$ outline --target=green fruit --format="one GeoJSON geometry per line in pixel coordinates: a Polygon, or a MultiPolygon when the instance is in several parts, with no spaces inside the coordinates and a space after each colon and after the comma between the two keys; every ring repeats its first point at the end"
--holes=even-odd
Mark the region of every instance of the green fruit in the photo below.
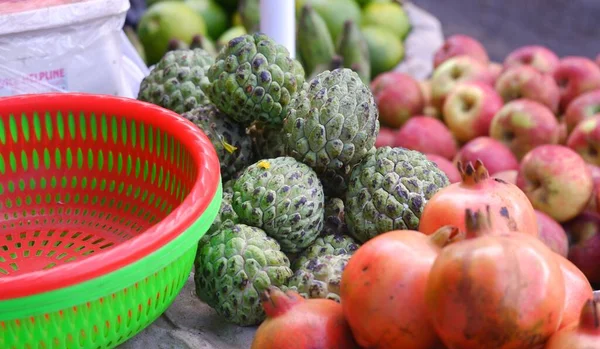
{"type": "Polygon", "coordinates": [[[234,26],[226,30],[217,40],[217,49],[219,50],[226,46],[229,41],[237,37],[247,34],[247,33],[246,29],[241,25],[237,25],[239,26],[234,26]]]}
{"type": "Polygon", "coordinates": [[[242,26],[243,28],[243,24],[242,19],[240,13],[236,11],[233,15],[232,18],[232,26],[242,26]]]}
{"type": "Polygon", "coordinates": [[[286,155],[285,144],[285,139],[280,127],[272,127],[260,125],[254,125],[249,129],[251,138],[252,138],[255,152],[258,158],[262,159],[282,157],[286,155]]]}
{"type": "Polygon", "coordinates": [[[297,269],[287,284],[287,289],[297,291],[303,298],[312,299],[318,298],[323,299],[330,299],[340,303],[340,285],[343,272],[347,264],[351,257],[350,255],[343,254],[341,255],[324,255],[308,260],[297,269]]]}
{"type": "Polygon", "coordinates": [[[350,21],[346,21],[344,25],[344,29],[337,44],[337,52],[342,58],[342,62],[344,67],[352,69],[361,77],[362,81],[366,84],[370,84],[371,68],[368,44],[357,23],[350,21]]]}
{"type": "Polygon", "coordinates": [[[199,48],[204,50],[211,55],[211,56],[216,57],[217,53],[215,45],[210,39],[205,36],[199,34],[193,37],[193,39],[189,46],[190,50],[191,49],[199,48]]]}
{"type": "Polygon", "coordinates": [[[343,200],[338,198],[332,197],[334,198],[326,198],[324,206],[324,222],[323,235],[343,235],[348,234],[348,230],[347,225],[345,221],[345,206],[343,200]]]}
{"type": "Polygon", "coordinates": [[[270,285],[281,287],[287,283],[292,274],[289,260],[281,250],[276,241],[265,234],[261,229],[241,224],[228,225],[209,235],[205,235],[198,245],[198,250],[194,265],[195,266],[194,277],[197,297],[212,307],[221,316],[230,322],[242,326],[252,326],[257,325],[265,319],[265,314],[260,302],[260,295],[270,285]]]}
{"type": "Polygon", "coordinates": [[[330,71],[325,71],[306,84],[294,100],[284,124],[288,155],[293,157],[314,169],[319,176],[325,189],[326,195],[337,196],[343,195],[351,169],[360,162],[374,145],[379,129],[378,110],[369,87],[363,83],[357,73],[347,68],[343,68],[330,71]]]}
{"type": "Polygon", "coordinates": [[[225,10],[215,2],[212,0],[185,0],[185,2],[199,14],[202,16],[207,28],[207,33],[210,38],[214,40],[217,40],[221,34],[229,28],[229,17],[225,10]]]}
{"type": "Polygon", "coordinates": [[[366,39],[369,50],[369,55],[371,62],[371,77],[372,79],[381,73],[392,70],[401,62],[404,57],[404,47],[402,41],[394,34],[385,28],[374,26],[366,26],[362,28],[363,35],[366,39]]]}
{"type": "Polygon", "coordinates": [[[311,245],[304,251],[296,257],[293,263],[294,270],[297,270],[301,265],[305,264],[308,260],[316,258],[323,255],[352,255],[360,246],[356,240],[347,235],[330,234],[332,235],[322,235],[311,245]]]}
{"type": "Polygon", "coordinates": [[[428,200],[439,190],[449,185],[449,181],[446,175],[432,162],[419,152],[402,148],[381,147],[362,161],[352,172],[346,198],[345,218],[351,235],[363,243],[372,238],[387,231],[406,229],[417,230],[423,209],[428,200]]]}
{"type": "Polygon", "coordinates": [[[156,65],[149,74],[142,80],[137,99],[143,101],[155,104],[180,114],[209,103],[209,99],[202,90],[203,86],[209,83],[206,72],[215,60],[210,54],[200,48],[192,50],[181,50],[169,51],[156,65]]]}
{"type": "Polygon", "coordinates": [[[231,201],[233,197],[233,192],[232,187],[233,183],[230,181],[223,185],[223,192],[221,204],[218,214],[206,234],[209,235],[213,233],[226,227],[226,225],[232,225],[237,224],[238,218],[231,204],[231,201]]]}
{"type": "Polygon", "coordinates": [[[193,8],[182,2],[170,0],[156,3],[148,8],[141,18],[138,24],[137,33],[140,40],[144,48],[148,64],[152,65],[158,62],[167,51],[169,40],[173,39],[180,40],[188,44],[192,41],[193,36],[197,34],[206,35],[206,26],[202,17],[195,12],[193,8]]]}
{"type": "Polygon", "coordinates": [[[368,5],[372,3],[389,3],[395,0],[354,0],[363,8],[368,5]]]}
{"type": "Polygon", "coordinates": [[[337,42],[343,28],[345,20],[351,20],[357,23],[361,23],[361,9],[355,0],[296,0],[296,12],[298,16],[300,16],[302,7],[306,4],[310,4],[321,17],[322,17],[326,24],[334,42],[337,42]]]}
{"type": "MultiPolygon", "coordinates": [[[[299,20],[297,36],[298,41],[297,46],[300,51],[306,74],[312,74],[319,65],[329,65],[335,53],[335,50],[333,41],[326,24],[320,15],[309,5],[305,5],[302,9],[302,13],[299,20]]],[[[317,71],[319,74],[321,71],[317,71]]]]}
{"type": "Polygon", "coordinates": [[[254,33],[259,31],[260,27],[260,0],[240,0],[238,10],[242,24],[248,33],[254,33]]]}
{"type": "Polygon", "coordinates": [[[237,9],[239,5],[239,0],[218,0],[219,4],[229,13],[231,14],[235,12],[237,9]]]}
{"type": "Polygon", "coordinates": [[[374,3],[370,4],[364,8],[363,13],[362,22],[363,26],[367,26],[371,25],[375,26],[379,26],[387,29],[402,40],[407,36],[411,29],[410,19],[404,9],[400,4],[392,2],[387,3],[374,3]]]}
{"type": "Polygon", "coordinates": [[[217,109],[214,105],[210,104],[209,105],[201,106],[181,115],[195,124],[209,137],[216,151],[220,161],[220,169],[223,180],[229,180],[238,171],[248,166],[253,160],[253,151],[251,138],[246,134],[246,130],[217,109]]]}
{"type": "Polygon", "coordinates": [[[304,81],[304,71],[299,62],[291,58],[287,49],[264,34],[256,34],[239,36],[229,41],[216,58],[215,63],[209,70],[207,75],[210,83],[205,90],[211,101],[222,111],[241,124],[248,125],[255,121],[274,126],[281,125],[288,112],[288,107],[290,103],[296,96],[304,81]]]}
{"type": "Polygon", "coordinates": [[[309,246],[318,237],[323,225],[323,210],[324,198],[322,186],[315,173],[311,168],[289,157],[276,158],[261,160],[246,168],[236,180],[233,188],[234,194],[232,205],[242,223],[259,227],[279,242],[284,252],[298,252],[309,246]]]}

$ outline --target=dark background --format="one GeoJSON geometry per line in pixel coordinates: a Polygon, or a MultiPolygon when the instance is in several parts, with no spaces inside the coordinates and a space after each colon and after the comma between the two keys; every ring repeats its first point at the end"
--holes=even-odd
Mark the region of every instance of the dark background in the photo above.
{"type": "Polygon", "coordinates": [[[481,41],[486,48],[492,60],[502,62],[508,53],[517,47],[534,44],[540,44],[548,47],[560,56],[573,55],[585,56],[593,58],[600,52],[600,0],[413,0],[411,2],[436,16],[442,23],[445,36],[458,33],[470,35],[481,41]]]}

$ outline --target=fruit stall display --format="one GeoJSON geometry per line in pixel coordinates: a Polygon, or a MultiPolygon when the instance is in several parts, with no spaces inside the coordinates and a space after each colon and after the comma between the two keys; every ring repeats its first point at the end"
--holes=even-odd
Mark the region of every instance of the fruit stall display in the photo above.
{"type": "Polygon", "coordinates": [[[600,283],[600,66],[589,57],[558,57],[546,47],[530,46],[517,49],[501,63],[491,62],[482,44],[465,35],[450,36],[436,54],[433,74],[424,82],[398,72],[384,72],[367,84],[358,71],[343,66],[311,73],[283,47],[264,34],[240,34],[223,43],[217,54],[202,48],[179,47],[165,53],[141,84],[138,99],[175,111],[198,126],[210,138],[220,160],[224,198],[217,218],[198,245],[194,276],[196,296],[229,322],[242,327],[258,327],[251,348],[492,348],[597,348],[600,341],[600,295],[594,295],[593,286],[600,283]]]}
{"type": "MultiPolygon", "coordinates": [[[[405,58],[405,41],[412,29],[409,17],[401,3],[393,0],[296,0],[296,49],[295,56],[302,64],[307,76],[313,76],[325,70],[345,67],[356,71],[365,83],[380,73],[392,70],[405,58]]],[[[149,66],[155,65],[169,49],[201,47],[215,57],[218,50],[234,37],[259,31],[260,16],[259,5],[261,0],[230,0],[226,1],[204,0],[147,0],[148,7],[139,17],[136,30],[127,27],[129,37],[149,66]]]]}

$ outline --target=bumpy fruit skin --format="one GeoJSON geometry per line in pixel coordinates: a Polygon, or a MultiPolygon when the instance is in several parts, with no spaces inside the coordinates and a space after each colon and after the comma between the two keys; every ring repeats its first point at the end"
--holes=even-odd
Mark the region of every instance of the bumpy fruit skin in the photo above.
{"type": "Polygon", "coordinates": [[[221,205],[218,213],[210,228],[208,230],[206,234],[209,235],[221,229],[226,225],[235,225],[238,221],[238,217],[232,207],[231,203],[233,196],[233,192],[229,182],[223,185],[223,191],[221,205]]]}
{"type": "Polygon", "coordinates": [[[209,103],[209,99],[202,90],[209,82],[206,73],[214,62],[214,58],[206,51],[200,48],[191,50],[186,49],[170,51],[165,54],[148,76],[142,80],[137,99],[143,101],[155,104],[180,114],[209,103]]]}
{"type": "Polygon", "coordinates": [[[209,104],[194,109],[181,115],[191,121],[204,131],[210,140],[216,151],[220,161],[221,177],[225,180],[229,180],[234,174],[250,164],[253,160],[253,151],[251,138],[246,133],[245,129],[221,112],[213,105],[213,104],[209,104]]]}
{"type": "Polygon", "coordinates": [[[194,276],[197,295],[220,315],[232,323],[242,326],[255,326],[265,319],[265,314],[260,301],[260,294],[271,285],[279,287],[285,284],[293,274],[291,269],[289,260],[275,240],[267,236],[265,232],[258,228],[240,224],[227,226],[210,235],[205,235],[200,241],[195,262],[195,271],[194,276]]]}
{"type": "Polygon", "coordinates": [[[305,73],[301,64],[290,57],[288,50],[283,46],[278,44],[266,35],[259,33],[243,35],[231,40],[219,53],[207,74],[209,82],[204,90],[214,104],[222,111],[238,122],[248,125],[254,121],[258,121],[273,125],[281,125],[287,113],[291,100],[296,97],[299,89],[305,81],[305,73]]]}
{"type": "Polygon", "coordinates": [[[249,130],[252,140],[256,156],[260,159],[274,158],[281,157],[286,155],[284,135],[280,127],[272,127],[261,125],[253,125],[249,130]]]}
{"type": "Polygon", "coordinates": [[[325,235],[336,234],[334,235],[348,234],[348,230],[347,225],[345,221],[345,212],[344,210],[345,206],[343,200],[339,198],[331,197],[330,198],[326,198],[324,206],[324,223],[323,234],[325,235]]]}
{"type": "Polygon", "coordinates": [[[394,230],[417,230],[422,212],[427,202],[436,192],[450,184],[447,176],[432,162],[421,153],[403,148],[382,147],[377,149],[375,153],[365,158],[352,172],[346,198],[346,220],[350,233],[360,242],[364,242],[380,234],[394,230]]]}
{"type": "Polygon", "coordinates": [[[331,71],[324,71],[304,85],[297,98],[294,99],[284,124],[288,155],[312,167],[317,173],[322,181],[327,195],[339,195],[345,191],[348,177],[352,168],[364,158],[374,145],[380,127],[378,119],[378,110],[369,87],[364,84],[356,72],[346,68],[341,68],[331,71]]]}
{"type": "Polygon", "coordinates": [[[243,171],[235,182],[233,187],[234,195],[232,205],[242,223],[262,228],[270,236],[279,242],[283,251],[292,253],[301,251],[315,241],[323,226],[323,214],[324,196],[322,186],[315,172],[308,166],[290,157],[277,158],[261,160],[251,165],[243,171]]]}
{"type": "Polygon", "coordinates": [[[325,255],[332,255],[336,256],[341,255],[352,255],[361,246],[358,242],[350,236],[341,234],[326,234],[322,233],[312,244],[295,258],[292,264],[293,270],[297,270],[309,260],[325,255]]]}
{"type": "Polygon", "coordinates": [[[297,268],[287,284],[289,289],[296,291],[305,298],[321,298],[330,299],[340,303],[340,286],[342,274],[351,256],[347,254],[339,255],[323,255],[308,260],[297,268]]]}

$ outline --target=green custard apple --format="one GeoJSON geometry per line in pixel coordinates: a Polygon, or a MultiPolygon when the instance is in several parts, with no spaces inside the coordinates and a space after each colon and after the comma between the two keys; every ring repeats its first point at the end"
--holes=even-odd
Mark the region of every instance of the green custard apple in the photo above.
{"type": "Polygon", "coordinates": [[[305,73],[301,63],[291,58],[287,49],[263,33],[245,34],[231,39],[216,57],[215,64],[210,67],[207,74],[209,81],[204,90],[214,104],[222,111],[238,122],[247,126],[255,121],[271,125],[281,125],[288,111],[289,105],[296,96],[305,79],[305,73]]]}
{"type": "Polygon", "coordinates": [[[264,159],[269,158],[274,158],[286,156],[285,141],[283,133],[279,127],[272,127],[255,124],[249,130],[254,147],[254,151],[258,158],[264,159]]]}
{"type": "Polygon", "coordinates": [[[220,161],[221,176],[226,182],[237,172],[248,166],[253,160],[253,147],[251,138],[246,132],[245,128],[241,126],[220,111],[213,104],[206,104],[181,115],[191,121],[204,131],[204,132],[210,140],[216,151],[220,161]]]}
{"type": "Polygon", "coordinates": [[[229,181],[223,184],[223,189],[221,205],[218,213],[210,228],[208,230],[206,234],[208,235],[213,233],[221,229],[227,225],[233,225],[237,223],[238,219],[237,215],[233,209],[231,203],[233,196],[233,192],[232,183],[233,182],[229,181]]]}
{"type": "Polygon", "coordinates": [[[293,253],[301,251],[310,245],[318,236],[323,226],[324,200],[323,188],[315,172],[308,166],[290,157],[280,157],[269,159],[263,159],[247,167],[234,182],[232,205],[242,223],[261,228],[270,236],[278,241],[283,251],[293,253]]]}
{"type": "Polygon", "coordinates": [[[265,314],[260,302],[260,295],[270,285],[281,287],[285,285],[293,274],[287,256],[280,250],[280,246],[261,229],[241,224],[225,226],[213,233],[205,235],[200,241],[194,265],[194,278],[197,297],[211,307],[221,316],[231,323],[241,326],[252,326],[257,325],[265,319],[265,314]]]}
{"type": "Polygon", "coordinates": [[[210,66],[214,63],[214,59],[206,50],[198,49],[187,49],[175,50],[167,52],[146,77],[142,80],[137,99],[146,102],[152,103],[181,114],[202,105],[209,104],[209,99],[201,88],[209,83],[206,73],[210,66]]]}
{"type": "Polygon", "coordinates": [[[343,195],[347,185],[347,180],[353,167],[359,163],[373,147],[379,131],[378,110],[369,86],[364,84],[356,72],[347,68],[341,68],[331,71],[327,70],[319,74],[302,88],[298,96],[294,99],[284,124],[284,129],[288,155],[306,164],[315,170],[323,183],[326,195],[331,196],[343,195]]]}
{"type": "Polygon", "coordinates": [[[352,255],[342,254],[340,255],[323,255],[308,260],[301,265],[295,271],[287,284],[287,289],[293,290],[297,292],[303,297],[308,299],[313,298],[321,298],[330,299],[340,303],[340,285],[343,272],[352,255]]]}
{"type": "Polygon", "coordinates": [[[392,230],[405,229],[417,230],[423,209],[428,200],[439,190],[449,185],[449,179],[433,162],[428,160],[425,155],[419,152],[402,148],[381,147],[362,161],[352,172],[345,202],[346,203],[345,218],[351,235],[362,243],[378,235],[392,230]]]}

